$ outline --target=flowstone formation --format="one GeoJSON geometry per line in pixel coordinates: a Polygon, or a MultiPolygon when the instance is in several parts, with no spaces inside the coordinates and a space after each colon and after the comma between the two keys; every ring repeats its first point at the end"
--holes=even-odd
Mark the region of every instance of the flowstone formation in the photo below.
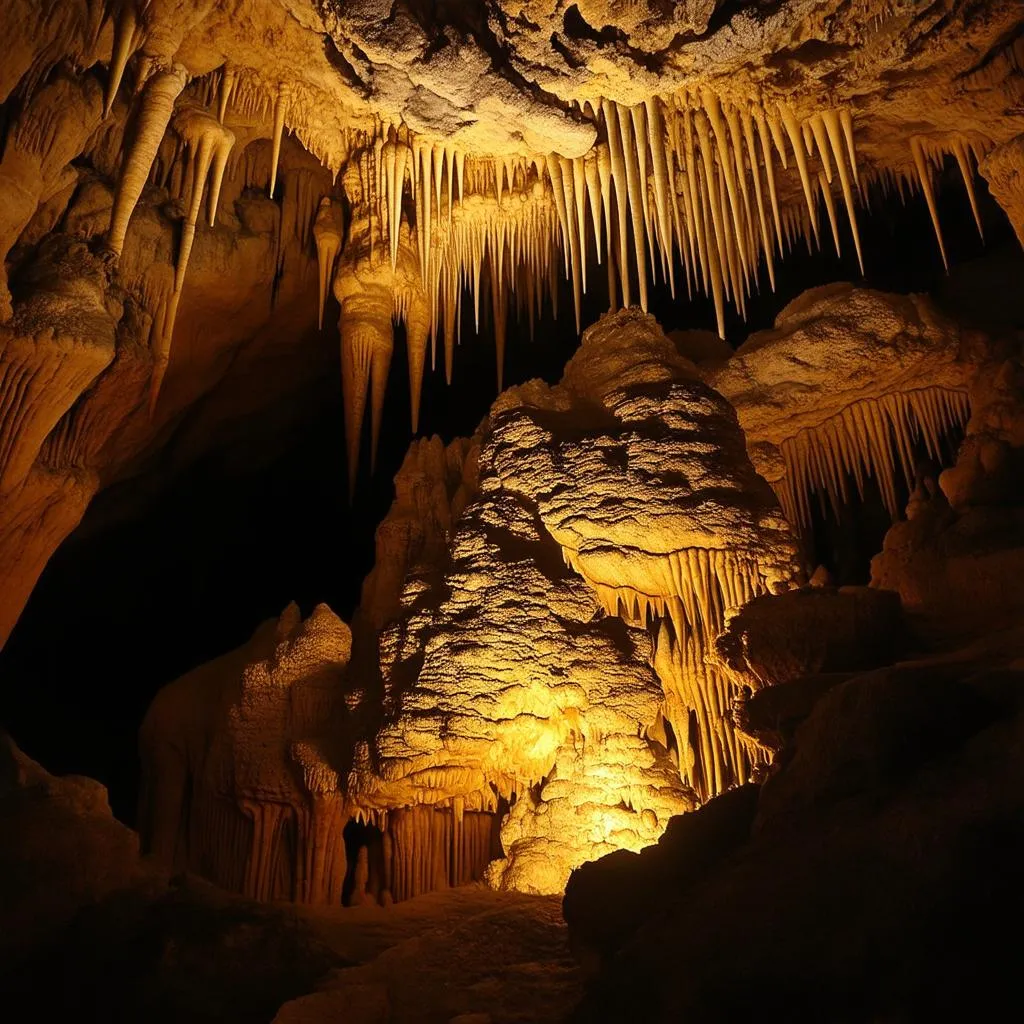
{"type": "Polygon", "coordinates": [[[274,634],[269,624],[244,648],[166,688],[154,702],[141,735],[146,771],[143,837],[165,861],[191,864],[249,895],[336,903],[350,861],[345,899],[399,899],[484,876],[496,888],[556,894],[577,865],[612,849],[639,849],[655,841],[669,818],[749,777],[762,755],[733,729],[735,685],[707,659],[729,616],[759,594],[782,592],[797,579],[796,545],[770,490],[752,469],[735,415],[647,314],[622,310],[591,327],[557,387],[536,381],[505,391],[474,438],[443,448],[437,440],[414,446],[396,480],[396,502],[378,532],[378,561],[364,588],[352,666],[344,642],[333,655],[310,643],[347,630],[322,607],[302,626],[291,609],[276,627],[277,650],[264,653],[274,634]]]}
{"type": "Polygon", "coordinates": [[[346,872],[343,803],[337,776],[324,761],[318,746],[331,731],[343,730],[346,670],[351,652],[351,632],[324,604],[304,621],[293,604],[275,621],[264,623],[243,647],[203,666],[160,691],[149,710],[139,735],[144,770],[139,820],[145,850],[163,865],[194,870],[227,889],[261,900],[285,899],[314,903],[339,903],[346,872]]]}

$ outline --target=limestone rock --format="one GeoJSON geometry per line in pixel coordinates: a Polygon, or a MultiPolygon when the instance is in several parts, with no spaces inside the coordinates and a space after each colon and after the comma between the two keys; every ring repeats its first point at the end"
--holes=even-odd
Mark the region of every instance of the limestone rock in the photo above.
{"type": "Polygon", "coordinates": [[[97,903],[113,891],[131,885],[141,877],[137,836],[112,817],[104,787],[91,779],[79,776],[54,777],[19,750],[7,733],[0,734],[0,879],[3,895],[3,926],[0,930],[0,948],[5,972],[19,963],[32,950],[68,924],[81,909],[97,903]]]}
{"type": "Polygon", "coordinates": [[[860,671],[896,660],[901,625],[899,600],[890,592],[864,587],[818,587],[795,590],[779,596],[766,595],[755,599],[734,615],[716,643],[716,654],[726,668],[751,691],[786,684],[807,675],[840,671],[860,671]]]}
{"type": "Polygon", "coordinates": [[[341,833],[346,819],[337,776],[320,747],[339,726],[344,678],[351,651],[351,631],[323,604],[303,621],[296,605],[290,605],[276,622],[265,622],[246,645],[184,676],[158,693],[146,716],[139,739],[144,768],[140,820],[144,846],[161,864],[198,870],[221,885],[259,899],[282,897],[308,902],[339,903],[347,866],[341,833]]]}
{"type": "MultiPolygon", "coordinates": [[[[823,697],[798,732],[789,757],[760,793],[757,820],[747,840],[693,874],[685,870],[686,846],[679,845],[669,863],[681,868],[652,894],[653,849],[630,862],[591,865],[571,886],[565,905],[574,941],[603,954],[598,977],[574,1020],[612,1021],[626,1012],[643,1021],[731,1019],[755,1011],[800,1020],[819,1020],[823,1006],[842,1006],[858,1018],[939,1016],[980,1006],[993,1013],[1008,993],[1011,953],[993,929],[1011,925],[1021,910],[1012,882],[1021,846],[1019,793],[999,781],[1019,774],[1020,674],[1008,666],[1018,657],[1020,633],[1000,649],[980,647],[945,660],[901,666],[850,679],[823,697]],[[624,942],[587,908],[608,899],[628,934],[624,942]],[[770,934],[770,941],[747,942],[741,957],[735,952],[737,928],[770,934]]],[[[669,855],[669,832],[657,850],[669,855]]]]}
{"type": "Polygon", "coordinates": [[[754,464],[777,491],[788,519],[803,530],[810,528],[812,493],[835,509],[852,494],[850,476],[862,494],[867,476],[875,476],[885,504],[895,519],[900,514],[895,483],[900,471],[912,489],[915,481],[917,438],[923,439],[928,455],[938,462],[943,432],[967,420],[969,387],[981,338],[946,318],[926,297],[889,295],[842,283],[819,287],[801,295],[778,315],[774,329],[753,334],[724,366],[709,368],[706,379],[735,406],[754,464]]]}

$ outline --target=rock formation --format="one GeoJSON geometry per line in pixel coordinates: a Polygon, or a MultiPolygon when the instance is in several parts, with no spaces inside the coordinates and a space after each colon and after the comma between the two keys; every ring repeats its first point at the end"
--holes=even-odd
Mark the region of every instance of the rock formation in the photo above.
{"type": "MultiPolygon", "coordinates": [[[[1009,877],[1019,852],[1019,631],[1024,602],[1024,382],[1019,335],[970,325],[937,295],[893,295],[853,282],[811,288],[733,351],[735,328],[771,289],[793,294],[780,269],[798,245],[822,268],[827,250],[871,274],[870,222],[898,201],[917,206],[938,273],[955,265],[963,222],[984,239],[1003,213],[1024,245],[1024,16],[1009,0],[798,0],[744,5],[705,0],[503,0],[426,4],[409,0],[0,0],[5,33],[0,90],[0,646],[6,641],[45,566],[103,488],[171,475],[214,448],[227,423],[266,419],[268,435],[339,369],[349,501],[358,501],[360,461],[376,470],[393,358],[407,362],[410,431],[419,434],[429,373],[448,380],[470,326],[495,338],[497,400],[471,437],[415,440],[400,470],[351,628],[322,603],[306,619],[293,603],[238,648],[161,689],[142,723],[139,831],[147,868],[91,783],[51,778],[7,741],[0,753],[0,809],[27,837],[1,874],[21,879],[36,852],[58,876],[67,838],[82,858],[49,903],[36,885],[15,905],[15,928],[45,930],[57,957],[85,905],[134,900],[170,872],[196,873],[243,899],[352,907],[397,902],[469,882],[539,897],[559,894],[594,981],[579,1019],[822,1016],[820,999],[858,1019],[941,1017],[930,983],[972,950],[934,935],[983,932],[984,921],[954,898],[985,872],[984,841],[1001,848],[994,878],[1009,877]],[[893,521],[865,588],[832,584],[815,531],[874,503],[893,521]],[[508,342],[571,305],[577,348],[556,385],[534,379],[505,389],[508,342]],[[663,331],[649,312],[701,300],[716,331],[663,331]],[[746,981],[733,986],[741,940],[746,981]]],[[[313,944],[307,986],[334,962],[313,944]]]]}
{"type": "Polygon", "coordinates": [[[705,376],[736,408],[755,467],[773,485],[789,521],[808,531],[811,526],[813,493],[837,515],[840,503],[850,499],[852,481],[862,497],[867,478],[875,478],[885,505],[895,519],[902,512],[896,491],[900,477],[913,490],[920,455],[941,464],[943,435],[968,418],[968,385],[976,364],[978,338],[940,313],[926,298],[890,296],[837,283],[805,293],[779,313],[773,330],[753,334],[721,368],[709,367],[705,376]]]}
{"type": "Polygon", "coordinates": [[[139,820],[147,851],[166,866],[193,869],[226,888],[259,899],[285,898],[308,902],[339,903],[346,871],[343,804],[336,777],[317,752],[331,726],[338,726],[351,645],[351,631],[323,605],[304,622],[293,604],[275,622],[264,623],[244,647],[200,668],[161,691],[148,713],[141,730],[144,788],[139,820]]]}
{"type": "MultiPolygon", "coordinates": [[[[397,501],[378,533],[378,565],[366,583],[358,627],[372,654],[352,686],[325,674],[321,718],[310,720],[297,711],[298,692],[321,678],[320,662],[262,653],[260,634],[243,650],[171,685],[153,705],[142,734],[147,774],[143,835],[160,858],[202,865],[217,880],[257,897],[284,890],[303,900],[337,902],[338,885],[301,889],[310,872],[345,878],[345,851],[319,852],[316,813],[308,826],[306,804],[331,800],[335,838],[349,817],[373,825],[349,881],[387,901],[486,874],[494,887],[558,893],[572,869],[601,851],[647,846],[671,816],[747,777],[760,754],[732,729],[734,685],[709,659],[728,615],[759,594],[783,591],[796,577],[795,543],[766,485],[753,473],[734,414],[646,314],[623,310],[589,329],[558,387],[532,382],[503,394],[474,440],[443,450],[436,440],[413,448],[396,480],[397,501]],[[290,849],[295,866],[311,844],[322,863],[282,868],[290,849]],[[331,698],[346,709],[349,726],[327,712],[331,698]],[[238,730],[251,719],[262,743],[238,730]],[[302,765],[303,786],[285,783],[302,765]],[[298,677],[273,666],[298,663],[298,677]],[[212,865],[206,849],[232,866],[212,865]],[[170,765],[164,752],[187,752],[170,765]],[[285,846],[278,833],[296,830],[285,846]],[[240,809],[256,823],[244,828],[240,809]]],[[[279,644],[294,632],[291,611],[277,627],[279,644]]]]}

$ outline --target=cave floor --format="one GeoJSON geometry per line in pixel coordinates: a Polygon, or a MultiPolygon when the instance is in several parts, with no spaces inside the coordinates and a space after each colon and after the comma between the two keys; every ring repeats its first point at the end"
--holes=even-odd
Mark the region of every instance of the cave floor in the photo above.
{"type": "Polygon", "coordinates": [[[324,980],[320,990],[285,1004],[275,1018],[275,1024],[310,1024],[342,1020],[355,1024],[416,1022],[420,1024],[499,1024],[505,1022],[563,1021],[582,995],[582,975],[569,953],[567,928],[561,916],[561,898],[494,892],[479,884],[431,893],[385,908],[373,905],[343,909],[302,907],[295,909],[320,939],[352,966],[332,971],[324,980]]]}

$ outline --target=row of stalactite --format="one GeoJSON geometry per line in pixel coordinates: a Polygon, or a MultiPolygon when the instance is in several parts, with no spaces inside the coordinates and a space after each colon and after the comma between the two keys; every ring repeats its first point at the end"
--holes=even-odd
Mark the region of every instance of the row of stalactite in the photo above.
{"type": "Polygon", "coordinates": [[[401,901],[427,892],[481,880],[488,863],[501,854],[498,833],[500,814],[464,810],[456,799],[450,807],[418,806],[372,815],[364,822],[352,818],[340,794],[315,795],[305,807],[265,800],[237,801],[198,790],[191,799],[177,861],[226,889],[259,900],[285,900],[314,904],[333,905],[401,901]]]}
{"type": "Polygon", "coordinates": [[[970,413],[967,392],[939,387],[929,387],[893,393],[855,403],[813,428],[806,428],[782,443],[781,448],[787,474],[774,485],[787,520],[805,534],[812,523],[812,494],[817,494],[823,515],[829,506],[838,520],[841,505],[849,501],[853,484],[863,498],[867,476],[874,477],[888,512],[895,521],[901,513],[897,495],[897,483],[900,470],[909,490],[915,483],[915,446],[920,442],[928,456],[937,464],[943,462],[942,440],[966,422],[970,413]]]}
{"type": "Polygon", "coordinates": [[[763,755],[736,731],[732,710],[740,692],[731,678],[708,659],[715,641],[724,629],[727,615],[767,591],[755,560],[736,552],[699,549],[689,549],[669,557],[676,595],[669,599],[656,624],[655,668],[666,694],[664,715],[672,728],[678,751],[681,777],[704,801],[748,781],[763,755]]]}
{"type": "MultiPolygon", "coordinates": [[[[868,202],[868,185],[920,188],[931,214],[944,261],[946,252],[936,208],[933,177],[949,154],[959,166],[981,231],[973,174],[988,145],[982,136],[910,137],[910,160],[899,170],[859,170],[852,117],[848,108],[827,109],[799,119],[787,104],[731,103],[706,89],[627,107],[608,101],[583,109],[599,128],[599,139],[585,156],[468,157],[451,144],[435,144],[379,121],[347,139],[345,151],[358,166],[369,216],[371,252],[377,238],[396,266],[402,217],[409,219],[435,360],[438,334],[444,334],[445,372],[450,380],[464,291],[471,292],[477,326],[484,284],[494,310],[500,391],[506,319],[513,307],[534,328],[546,292],[556,313],[560,273],[570,280],[578,329],[591,258],[605,265],[610,305],[648,304],[648,279],[661,277],[676,294],[676,268],[681,265],[687,293],[703,292],[714,300],[719,333],[724,333],[724,305],[731,302],[745,316],[747,300],[765,276],[774,287],[775,264],[802,236],[810,247],[822,244],[822,221],[827,218],[837,252],[841,250],[837,204],[844,204],[856,252],[863,266],[856,208],[868,202]],[[779,205],[778,168],[796,170],[806,202],[798,205],[779,205]]],[[[185,215],[171,292],[155,331],[156,366],[150,395],[154,404],[167,365],[179,298],[204,201],[212,225],[236,136],[222,122],[232,103],[245,117],[273,117],[270,157],[260,154],[260,179],[275,194],[283,131],[291,106],[291,90],[283,85],[274,99],[228,69],[204,80],[175,114],[186,79],[184,68],[174,67],[143,77],[136,128],[117,187],[108,240],[112,252],[121,252],[129,218],[150,175],[183,199],[185,215]]],[[[300,181],[281,225],[281,237],[295,235],[305,250],[326,181],[300,181]]],[[[334,262],[321,255],[320,321],[334,262]]],[[[255,184],[251,155],[237,156],[249,185],[255,184]]],[[[125,68],[117,58],[110,72],[113,90],[125,68]]],[[[126,36],[124,59],[137,44],[126,36]]],[[[410,381],[415,404],[422,384],[410,381]]],[[[409,370],[423,367],[419,355],[409,370]]]]}
{"type": "Polygon", "coordinates": [[[763,754],[735,731],[732,708],[740,693],[729,675],[708,661],[715,641],[722,632],[729,612],[740,608],[768,590],[755,558],[743,552],[723,549],[690,548],[662,556],[659,597],[620,587],[609,587],[589,578],[585,566],[573,552],[562,550],[567,564],[586,578],[607,614],[617,616],[636,626],[652,626],[655,634],[655,668],[665,695],[663,717],[671,727],[672,736],[657,737],[669,748],[675,740],[681,779],[704,801],[750,779],[763,754]]]}

